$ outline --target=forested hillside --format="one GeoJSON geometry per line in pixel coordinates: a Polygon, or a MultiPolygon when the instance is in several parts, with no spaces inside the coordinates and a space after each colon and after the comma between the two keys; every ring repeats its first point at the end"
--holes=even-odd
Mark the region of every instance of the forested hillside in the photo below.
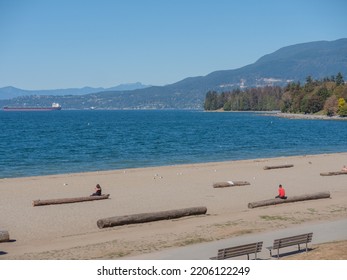
{"type": "Polygon", "coordinates": [[[338,75],[325,78],[321,80],[314,80],[310,75],[306,79],[306,83],[302,86],[299,81],[296,83],[292,82],[283,88],[279,87],[268,87],[247,89],[242,91],[239,89],[227,92],[218,93],[213,91],[207,92],[204,106],[205,110],[217,110],[222,109],[226,111],[256,111],[279,110],[283,112],[313,114],[317,113],[332,116],[336,115],[343,116],[347,116],[347,86],[341,73],[336,74],[338,75]]]}
{"type": "Polygon", "coordinates": [[[277,87],[266,86],[268,87],[256,88],[252,88],[243,90],[237,89],[227,92],[218,93],[214,91],[209,91],[206,95],[204,106],[205,110],[216,110],[223,109],[226,111],[260,111],[279,110],[283,93],[283,88],[276,86],[277,87]]]}

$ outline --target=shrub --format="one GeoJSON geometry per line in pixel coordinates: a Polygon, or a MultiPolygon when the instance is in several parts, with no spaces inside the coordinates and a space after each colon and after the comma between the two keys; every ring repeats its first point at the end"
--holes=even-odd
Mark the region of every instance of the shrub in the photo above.
{"type": "Polygon", "coordinates": [[[339,116],[343,117],[347,117],[347,103],[345,103],[339,110],[339,116]]]}

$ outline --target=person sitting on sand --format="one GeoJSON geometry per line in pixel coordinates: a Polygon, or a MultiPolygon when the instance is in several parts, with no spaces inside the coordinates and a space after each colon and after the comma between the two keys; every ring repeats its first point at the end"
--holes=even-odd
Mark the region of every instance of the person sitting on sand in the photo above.
{"type": "Polygon", "coordinates": [[[285,195],[285,191],[281,184],[280,183],[278,190],[278,194],[279,192],[278,196],[274,197],[276,198],[287,199],[287,197],[285,195]]]}
{"type": "Polygon", "coordinates": [[[346,172],[347,172],[347,168],[346,165],[344,165],[341,170],[341,171],[346,172]]]}
{"type": "Polygon", "coordinates": [[[90,196],[101,196],[102,191],[100,186],[98,183],[95,188],[95,193],[94,193],[90,196]]]}

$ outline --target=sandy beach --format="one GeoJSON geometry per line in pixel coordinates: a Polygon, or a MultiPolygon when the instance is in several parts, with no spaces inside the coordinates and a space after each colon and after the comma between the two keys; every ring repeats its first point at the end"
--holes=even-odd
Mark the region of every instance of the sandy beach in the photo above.
{"type": "Polygon", "coordinates": [[[0,179],[0,230],[8,230],[12,242],[0,242],[0,259],[116,259],[126,256],[133,256],[174,247],[228,238],[245,234],[291,227],[300,224],[345,219],[347,215],[347,175],[331,176],[320,176],[320,172],[339,171],[343,165],[347,165],[347,153],[338,153],[223,162],[131,169],[100,172],[6,179],[0,179]],[[207,206],[207,214],[177,219],[99,229],[96,224],[98,219],[116,216],[178,209],[198,206],[207,206]],[[249,202],[275,198],[279,184],[283,185],[288,196],[330,191],[331,198],[290,203],[251,209],[247,207],[249,202]],[[32,202],[38,199],[51,199],[89,196],[94,190],[95,184],[100,184],[104,194],[111,194],[109,199],[97,201],[33,207],[32,202]],[[221,188],[212,188],[214,183],[224,181],[248,181],[250,185],[221,188]],[[264,166],[282,165],[293,164],[292,168],[264,170],[264,166]]]}

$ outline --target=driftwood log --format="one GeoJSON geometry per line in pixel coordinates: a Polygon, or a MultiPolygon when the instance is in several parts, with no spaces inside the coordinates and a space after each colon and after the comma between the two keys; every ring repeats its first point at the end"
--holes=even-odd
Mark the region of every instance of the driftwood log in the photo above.
{"type": "Polygon", "coordinates": [[[266,166],[265,165],[264,170],[276,169],[283,168],[290,168],[294,166],[293,164],[285,164],[287,165],[282,165],[270,166],[266,166]]]}
{"type": "Polygon", "coordinates": [[[96,196],[81,197],[69,198],[54,199],[44,200],[34,200],[33,202],[33,206],[42,206],[56,204],[76,203],[79,202],[92,201],[97,200],[108,199],[110,195],[108,194],[104,194],[106,195],[96,196]]]}
{"type": "Polygon", "coordinates": [[[318,192],[320,193],[308,194],[297,196],[287,197],[287,199],[282,199],[278,198],[260,201],[248,203],[248,208],[253,208],[265,206],[274,205],[278,204],[295,202],[309,200],[321,199],[326,198],[330,198],[330,193],[328,192],[318,192]]]}
{"type": "Polygon", "coordinates": [[[0,230],[0,242],[8,242],[10,240],[9,233],[8,231],[4,230],[0,230]]]}
{"type": "Polygon", "coordinates": [[[341,175],[347,175],[347,171],[338,171],[334,172],[325,172],[319,174],[322,176],[326,176],[341,175]]]}
{"type": "Polygon", "coordinates": [[[228,181],[224,182],[218,182],[213,184],[213,188],[221,188],[228,187],[239,186],[250,185],[250,183],[246,181],[228,181]]]}
{"type": "Polygon", "coordinates": [[[165,211],[149,213],[143,213],[130,215],[118,216],[97,220],[97,226],[100,228],[111,227],[125,225],[130,224],[143,223],[155,221],[173,219],[178,218],[186,216],[206,214],[208,208],[204,207],[194,207],[190,208],[186,208],[182,209],[165,211]]]}

